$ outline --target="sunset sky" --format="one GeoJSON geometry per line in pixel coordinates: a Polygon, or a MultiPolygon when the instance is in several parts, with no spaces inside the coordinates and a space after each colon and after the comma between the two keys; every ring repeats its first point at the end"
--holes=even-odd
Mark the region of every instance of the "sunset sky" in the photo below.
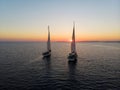
{"type": "Polygon", "coordinates": [[[46,41],[47,39],[47,28],[48,24],[50,26],[51,36],[51,40],[54,41],[69,41],[71,38],[73,26],[73,21],[75,21],[76,39],[76,41],[92,41],[96,40],[101,41],[107,41],[120,40],[120,0],[0,0],[0,41],[46,41]]]}

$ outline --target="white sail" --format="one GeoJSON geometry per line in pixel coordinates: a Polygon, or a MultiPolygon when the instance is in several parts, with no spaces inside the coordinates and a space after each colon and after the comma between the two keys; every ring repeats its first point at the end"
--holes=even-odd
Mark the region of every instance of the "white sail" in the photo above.
{"type": "Polygon", "coordinates": [[[48,37],[47,46],[47,50],[50,51],[51,51],[51,47],[50,40],[50,34],[49,25],[48,27],[48,37]]]}
{"type": "Polygon", "coordinates": [[[71,52],[76,52],[76,48],[75,41],[75,25],[74,23],[73,30],[72,38],[71,47],[71,52]]]}

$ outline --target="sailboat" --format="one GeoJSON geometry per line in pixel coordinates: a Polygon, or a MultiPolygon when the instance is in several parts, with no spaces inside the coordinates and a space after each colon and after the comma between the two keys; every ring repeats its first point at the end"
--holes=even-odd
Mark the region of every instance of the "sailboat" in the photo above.
{"type": "Polygon", "coordinates": [[[77,54],[76,50],[75,37],[75,23],[73,26],[73,31],[71,44],[71,53],[69,53],[68,60],[69,61],[73,61],[73,62],[77,60],[77,54]]]}
{"type": "Polygon", "coordinates": [[[51,47],[50,38],[50,34],[49,25],[48,27],[48,36],[47,47],[47,51],[43,53],[43,57],[50,57],[51,55],[51,47]]]}

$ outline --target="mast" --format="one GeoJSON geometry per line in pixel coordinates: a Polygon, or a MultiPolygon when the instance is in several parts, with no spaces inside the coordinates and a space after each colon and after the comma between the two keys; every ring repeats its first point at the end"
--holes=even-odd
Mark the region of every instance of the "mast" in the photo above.
{"type": "Polygon", "coordinates": [[[47,46],[47,50],[50,51],[51,51],[51,47],[50,40],[50,34],[49,25],[48,27],[48,37],[47,46]]]}
{"type": "Polygon", "coordinates": [[[75,41],[75,23],[73,21],[73,32],[72,37],[71,48],[71,52],[76,52],[76,48],[75,41]]]}

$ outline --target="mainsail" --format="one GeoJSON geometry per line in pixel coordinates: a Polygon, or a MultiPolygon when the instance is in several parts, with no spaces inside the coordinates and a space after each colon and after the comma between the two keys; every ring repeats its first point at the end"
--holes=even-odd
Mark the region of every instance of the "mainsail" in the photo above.
{"type": "Polygon", "coordinates": [[[75,41],[75,23],[73,27],[73,32],[71,45],[71,52],[76,52],[76,48],[75,41]]]}
{"type": "Polygon", "coordinates": [[[48,37],[47,46],[47,50],[50,51],[51,51],[51,47],[50,40],[50,34],[49,25],[48,27],[48,37]]]}

